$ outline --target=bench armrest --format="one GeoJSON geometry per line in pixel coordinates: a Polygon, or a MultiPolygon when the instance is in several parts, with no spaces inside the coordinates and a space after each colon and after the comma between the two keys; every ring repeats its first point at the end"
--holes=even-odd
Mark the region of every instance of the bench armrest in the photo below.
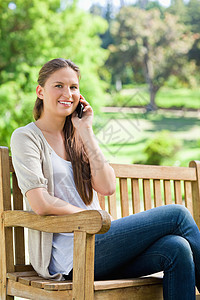
{"type": "Polygon", "coordinates": [[[64,232],[69,233],[75,231],[84,231],[89,234],[93,234],[104,233],[108,231],[110,227],[111,221],[109,214],[105,211],[89,210],[84,211],[68,215],[60,216],[42,216],[38,215],[33,212],[23,211],[17,210],[13,211],[9,210],[2,213],[2,218],[4,222],[4,227],[26,227],[30,229],[37,230],[45,232],[58,233],[64,232]]]}

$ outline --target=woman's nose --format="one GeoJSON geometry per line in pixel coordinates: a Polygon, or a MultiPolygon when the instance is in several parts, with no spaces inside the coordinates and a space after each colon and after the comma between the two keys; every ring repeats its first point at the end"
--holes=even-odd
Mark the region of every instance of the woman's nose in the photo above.
{"type": "Polygon", "coordinates": [[[71,88],[66,87],[63,92],[63,95],[68,98],[71,98],[72,97],[72,93],[70,89],[71,88]]]}

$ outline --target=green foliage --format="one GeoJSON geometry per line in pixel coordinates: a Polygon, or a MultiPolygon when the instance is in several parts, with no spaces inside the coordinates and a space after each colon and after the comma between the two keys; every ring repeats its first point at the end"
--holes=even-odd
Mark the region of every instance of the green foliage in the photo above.
{"type": "Polygon", "coordinates": [[[198,0],[190,0],[187,6],[187,13],[185,16],[185,23],[189,26],[191,31],[194,33],[195,41],[192,48],[189,52],[189,54],[188,56],[190,60],[195,60],[196,63],[199,67],[200,65],[200,37],[199,33],[200,31],[200,1],[198,0]]]}
{"type": "Polygon", "coordinates": [[[82,78],[80,82],[81,92],[94,108],[95,112],[99,111],[100,104],[104,98],[104,91],[107,86],[100,78],[99,74],[99,70],[103,65],[108,55],[107,50],[101,49],[101,41],[98,35],[100,33],[104,33],[107,28],[107,22],[99,17],[95,17],[76,8],[76,1],[72,4],[66,4],[67,7],[60,6],[60,0],[29,0],[25,1],[19,0],[15,0],[12,7],[9,0],[5,0],[0,2],[0,68],[0,144],[8,146],[11,133],[17,127],[26,124],[32,120],[32,110],[36,96],[35,91],[37,83],[38,72],[42,65],[49,60],[58,57],[70,58],[73,61],[80,67],[82,78]]]}
{"type": "MultiPolygon", "coordinates": [[[[187,54],[192,45],[194,39],[192,35],[187,33],[187,27],[179,23],[177,17],[171,14],[165,12],[164,15],[157,9],[151,9],[147,11],[134,7],[123,7],[120,11],[111,29],[115,43],[109,47],[111,52],[108,63],[111,65],[117,77],[122,76],[127,65],[129,65],[133,68],[134,74],[141,74],[141,70],[143,71],[143,75],[149,87],[149,91],[151,95],[151,102],[152,106],[155,106],[155,96],[157,92],[164,84],[170,75],[174,74],[180,76],[183,72],[184,69],[187,64],[187,54]]],[[[133,79],[137,78],[135,75],[133,79]]],[[[187,78],[189,77],[187,72],[187,78]]]]}
{"type": "Polygon", "coordinates": [[[167,159],[171,158],[177,151],[180,146],[177,141],[172,136],[169,131],[165,130],[156,133],[154,138],[148,143],[144,150],[144,154],[145,154],[147,158],[145,163],[148,164],[156,165],[160,165],[167,159]]]}

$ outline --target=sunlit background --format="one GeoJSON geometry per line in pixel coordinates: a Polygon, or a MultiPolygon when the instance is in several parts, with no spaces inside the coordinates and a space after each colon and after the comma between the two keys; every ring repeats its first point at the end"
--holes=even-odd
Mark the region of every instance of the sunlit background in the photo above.
{"type": "Polygon", "coordinates": [[[62,57],[69,58],[79,65],[82,74],[80,84],[82,93],[92,106],[95,114],[94,121],[94,129],[98,141],[107,159],[111,162],[134,163],[186,166],[190,160],[200,160],[199,120],[200,116],[200,0],[164,0],[156,1],[142,0],[100,1],[46,0],[24,1],[20,0],[10,1],[6,0],[1,2],[0,9],[1,22],[0,33],[0,144],[9,147],[11,134],[17,127],[25,125],[33,120],[32,111],[35,99],[38,71],[45,62],[56,57],[62,57]]]}

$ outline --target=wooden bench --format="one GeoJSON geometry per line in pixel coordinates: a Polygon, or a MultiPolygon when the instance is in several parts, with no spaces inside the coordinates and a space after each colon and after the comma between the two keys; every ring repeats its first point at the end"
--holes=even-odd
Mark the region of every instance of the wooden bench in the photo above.
{"type": "MultiPolygon", "coordinates": [[[[88,211],[66,216],[39,216],[31,212],[23,211],[23,201],[21,193],[18,187],[16,178],[12,164],[12,160],[6,147],[0,147],[0,210],[1,216],[0,239],[0,300],[11,300],[16,296],[21,298],[42,300],[46,299],[101,300],[113,299],[118,300],[158,300],[163,299],[162,292],[162,278],[151,276],[141,278],[121,280],[98,281],[94,282],[94,240],[95,234],[101,234],[110,229],[110,217],[106,211],[88,211]],[[25,227],[48,232],[74,232],[74,254],[73,281],[63,281],[59,282],[45,279],[38,276],[27,261],[26,232],[25,227]]],[[[158,206],[173,203],[185,205],[193,215],[195,220],[200,228],[200,162],[191,161],[188,167],[179,167],[132,165],[112,164],[118,179],[116,193],[111,196],[106,197],[99,195],[101,207],[111,213],[115,218],[122,217],[158,206]]]]}

